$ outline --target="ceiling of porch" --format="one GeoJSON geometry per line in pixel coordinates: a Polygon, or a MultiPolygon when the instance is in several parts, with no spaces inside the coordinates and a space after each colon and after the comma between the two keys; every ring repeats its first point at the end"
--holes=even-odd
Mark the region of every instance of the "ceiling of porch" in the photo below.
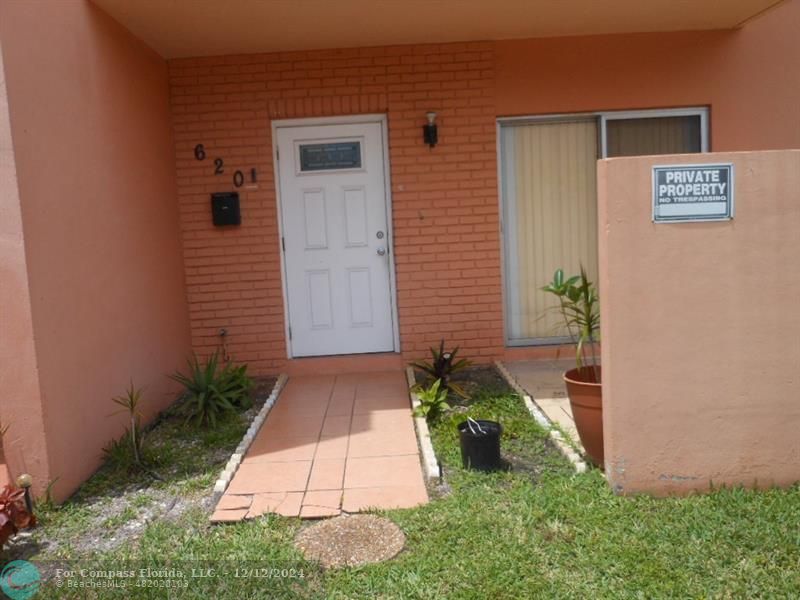
{"type": "Polygon", "coordinates": [[[196,0],[92,0],[99,6],[165,58],[365,46],[619,33],[717,29],[735,28],[783,0],[610,0],[602,3],[597,0],[196,0]]]}

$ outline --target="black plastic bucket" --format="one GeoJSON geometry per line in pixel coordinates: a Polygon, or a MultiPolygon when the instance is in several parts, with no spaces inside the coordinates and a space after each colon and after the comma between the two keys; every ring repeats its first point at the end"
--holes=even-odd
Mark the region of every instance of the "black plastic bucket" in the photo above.
{"type": "Polygon", "coordinates": [[[502,427],[499,422],[484,420],[477,420],[483,433],[477,432],[477,427],[473,424],[474,434],[471,430],[468,422],[464,421],[458,424],[463,468],[484,471],[500,470],[502,466],[500,452],[500,436],[502,432],[502,427]]]}

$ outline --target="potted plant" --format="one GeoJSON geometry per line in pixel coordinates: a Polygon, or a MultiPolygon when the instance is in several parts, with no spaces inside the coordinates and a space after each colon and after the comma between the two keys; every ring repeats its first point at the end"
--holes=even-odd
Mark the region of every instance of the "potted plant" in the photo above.
{"type": "Polygon", "coordinates": [[[502,469],[502,462],[500,448],[500,438],[503,429],[499,422],[481,419],[475,420],[469,417],[457,426],[459,433],[462,461],[463,468],[484,471],[493,471],[502,469]]]}
{"type": "Polygon", "coordinates": [[[556,270],[552,281],[541,289],[556,296],[559,300],[558,309],[563,317],[566,328],[576,348],[576,368],[566,371],[563,377],[565,382],[573,416],[580,439],[588,458],[597,466],[603,469],[604,459],[602,406],[602,374],[596,351],[600,322],[598,293],[594,284],[588,280],[585,270],[582,266],[579,274],[565,279],[563,269],[556,270]]]}

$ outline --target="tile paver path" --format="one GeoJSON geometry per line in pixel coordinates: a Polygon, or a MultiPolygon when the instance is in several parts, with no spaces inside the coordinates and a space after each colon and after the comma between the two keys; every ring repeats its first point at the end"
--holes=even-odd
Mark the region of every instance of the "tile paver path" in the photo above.
{"type": "Polygon", "coordinates": [[[422,474],[406,381],[402,372],[391,372],[321,376],[300,376],[290,378],[253,442],[212,516],[212,521],[236,521],[272,512],[287,516],[310,518],[335,516],[343,512],[358,512],[368,508],[405,508],[428,502],[428,498],[422,474]]]}
{"type": "Polygon", "coordinates": [[[570,437],[570,441],[583,453],[563,379],[563,372],[575,367],[575,361],[571,359],[560,359],[558,360],[534,360],[510,362],[503,362],[506,368],[521,386],[542,410],[551,422],[556,423],[570,437]]]}

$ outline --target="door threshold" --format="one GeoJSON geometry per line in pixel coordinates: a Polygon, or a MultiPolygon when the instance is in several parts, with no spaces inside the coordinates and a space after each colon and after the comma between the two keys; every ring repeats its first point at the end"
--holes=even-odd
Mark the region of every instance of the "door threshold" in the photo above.
{"type": "Polygon", "coordinates": [[[300,375],[321,374],[325,375],[362,372],[373,372],[403,369],[405,365],[401,354],[396,352],[374,353],[304,357],[288,359],[284,370],[289,376],[300,375]]]}

